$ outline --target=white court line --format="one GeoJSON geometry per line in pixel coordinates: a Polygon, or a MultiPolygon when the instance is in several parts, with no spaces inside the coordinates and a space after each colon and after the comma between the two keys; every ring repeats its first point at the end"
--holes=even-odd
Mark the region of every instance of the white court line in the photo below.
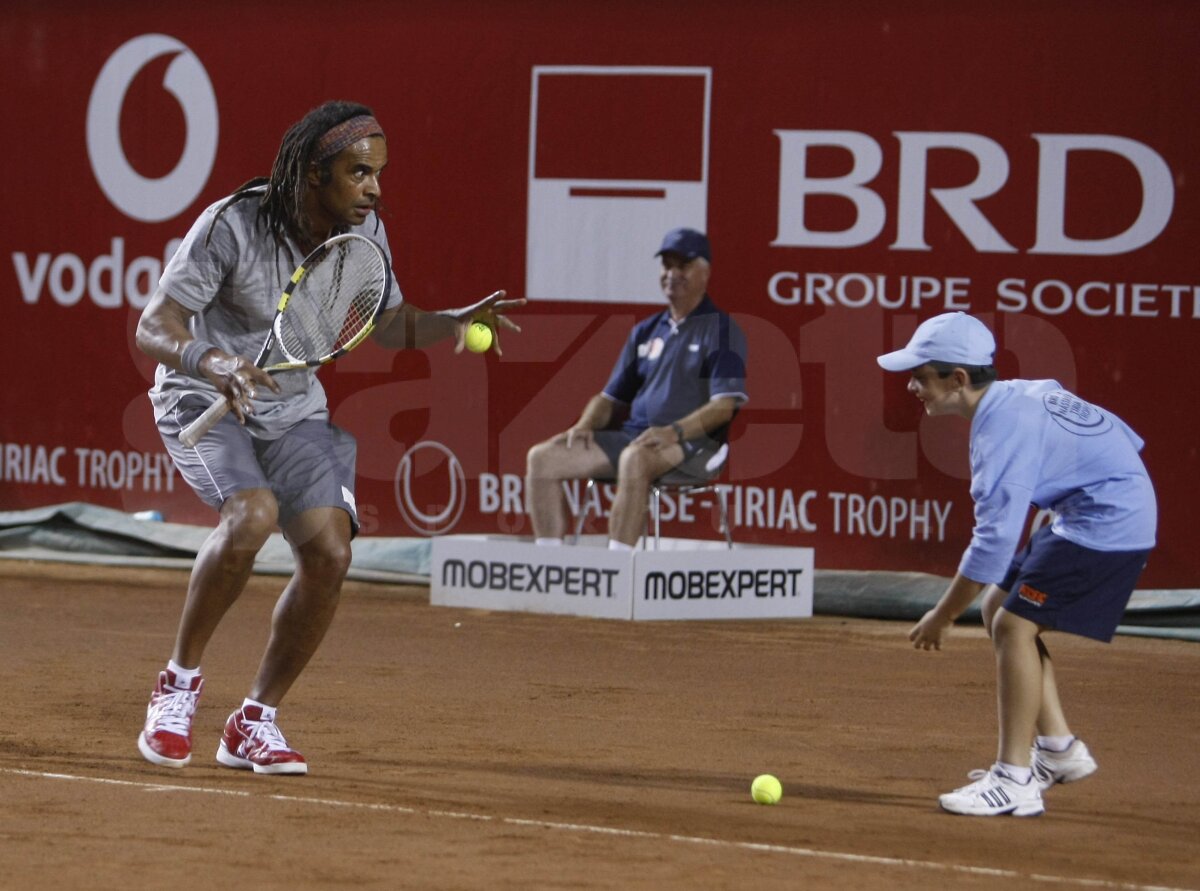
{"type": "Polygon", "coordinates": [[[487,815],[466,812],[419,808],[383,803],[370,803],[278,794],[261,794],[239,790],[134,781],[5,768],[0,768],[0,773],[44,779],[69,780],[142,789],[153,792],[185,792],[247,798],[262,798],[284,802],[492,823],[503,825],[555,830],[576,833],[653,840],[863,864],[915,868],[951,873],[1051,883],[1075,887],[1118,889],[1122,891],[1195,891],[1191,889],[1144,885],[1103,880],[1020,872],[1013,870],[841,852],[773,844],[746,842],[563,822],[487,815]]]}

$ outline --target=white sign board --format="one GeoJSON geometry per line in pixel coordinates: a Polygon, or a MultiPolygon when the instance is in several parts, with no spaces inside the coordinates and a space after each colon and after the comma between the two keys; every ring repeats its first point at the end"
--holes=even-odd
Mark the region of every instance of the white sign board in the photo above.
{"type": "Polygon", "coordinates": [[[814,552],[812,548],[783,548],[763,547],[729,550],[665,551],[638,551],[635,556],[632,600],[634,620],[804,618],[812,617],[814,552]]]}
{"type": "Polygon", "coordinates": [[[749,547],[730,550],[705,542],[672,541],[672,549],[613,552],[602,546],[540,547],[526,541],[470,535],[436,537],[431,544],[431,605],[509,611],[534,612],[629,620],[806,618],[812,616],[814,555],[812,548],[749,547]]]}
{"type": "Polygon", "coordinates": [[[540,547],[527,542],[466,536],[443,536],[433,539],[431,555],[431,605],[546,613],[630,620],[633,567],[632,554],[591,547],[540,547]]]}

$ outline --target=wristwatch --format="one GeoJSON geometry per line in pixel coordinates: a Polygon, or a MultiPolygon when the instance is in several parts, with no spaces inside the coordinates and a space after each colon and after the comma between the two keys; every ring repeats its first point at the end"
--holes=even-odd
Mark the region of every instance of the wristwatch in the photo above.
{"type": "Polygon", "coordinates": [[[679,443],[679,444],[683,444],[685,440],[684,430],[678,422],[674,422],[670,425],[675,432],[679,443]]]}

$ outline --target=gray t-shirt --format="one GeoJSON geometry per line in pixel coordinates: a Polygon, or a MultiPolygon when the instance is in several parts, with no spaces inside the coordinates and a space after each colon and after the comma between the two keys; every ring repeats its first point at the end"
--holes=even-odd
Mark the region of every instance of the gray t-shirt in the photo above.
{"type": "MultiPolygon", "coordinates": [[[[292,242],[280,246],[257,220],[258,194],[230,204],[214,225],[214,217],[227,198],[212,204],[199,216],[168,263],[160,280],[160,287],[176,302],[195,313],[189,326],[197,339],[208,340],[225,352],[255,360],[268,333],[281,292],[305,254],[292,242]]],[[[313,369],[282,372],[275,377],[283,392],[277,394],[261,389],[253,401],[254,413],[247,416],[247,430],[258,439],[276,439],[302,419],[329,417],[325,392],[313,369]]],[[[182,396],[200,393],[208,402],[222,397],[210,383],[159,364],[150,396],[156,420],[174,409],[182,396]]],[[[391,260],[383,223],[372,212],[363,224],[348,230],[375,240],[391,260]]],[[[394,274],[387,309],[399,306],[404,300],[394,274]]]]}

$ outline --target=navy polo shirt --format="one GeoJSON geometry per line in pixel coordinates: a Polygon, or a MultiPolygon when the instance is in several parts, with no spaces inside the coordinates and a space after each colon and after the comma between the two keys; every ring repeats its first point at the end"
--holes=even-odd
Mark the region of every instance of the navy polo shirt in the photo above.
{"type": "MultiPolygon", "coordinates": [[[[665,310],[638,323],[633,329],[603,391],[606,397],[630,405],[629,417],[622,428],[635,437],[648,427],[667,425],[687,415],[714,398],[725,396],[744,402],[748,398],[745,387],[747,344],[743,332],[728,314],[718,309],[707,293],[696,308],[678,324],[672,321],[669,310],[665,310]]],[[[723,442],[727,431],[723,428],[708,434],[715,440],[723,442]]]]}

